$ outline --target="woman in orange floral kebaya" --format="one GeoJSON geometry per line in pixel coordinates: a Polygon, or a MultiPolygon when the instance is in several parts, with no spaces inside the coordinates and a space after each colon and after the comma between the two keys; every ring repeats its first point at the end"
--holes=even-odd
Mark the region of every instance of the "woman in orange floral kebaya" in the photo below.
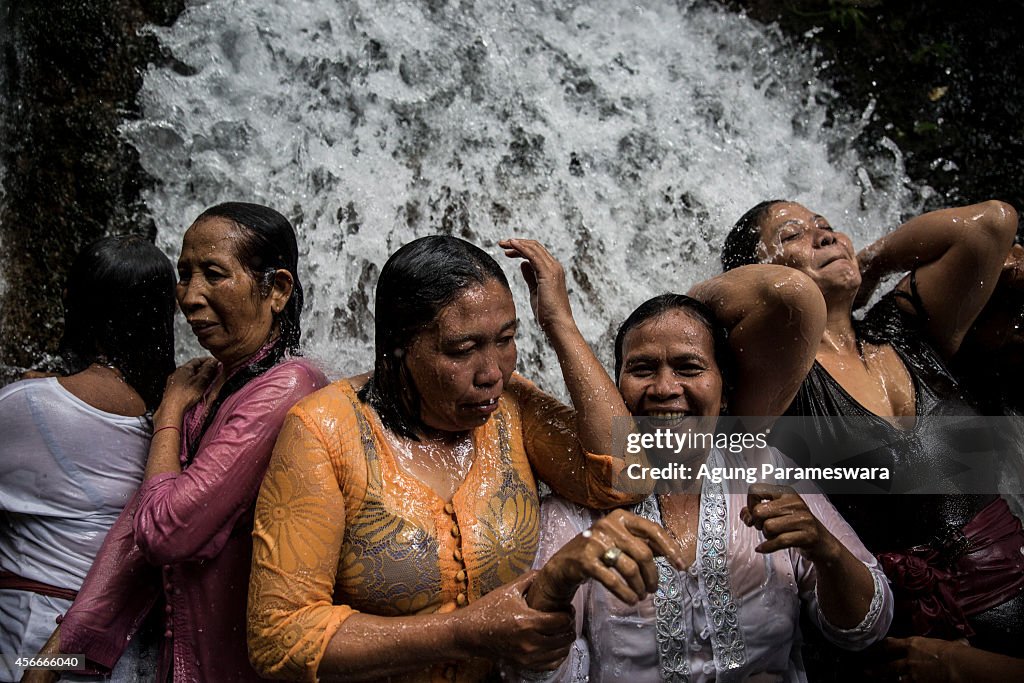
{"type": "MultiPolygon", "coordinates": [[[[326,678],[482,681],[499,658],[533,669],[553,668],[563,659],[576,635],[569,613],[530,610],[523,596],[534,578],[529,572],[538,543],[539,513],[536,474],[564,496],[587,506],[611,507],[635,498],[612,489],[623,462],[610,456],[612,417],[629,415],[618,392],[582,338],[572,318],[562,267],[538,242],[514,239],[500,243],[508,256],[520,258],[537,319],[556,352],[577,413],[515,374],[517,315],[508,283],[498,264],[481,249],[454,237],[433,236],[416,240],[400,248],[383,267],[376,290],[376,356],[373,374],[336,382],[299,403],[287,417],[257,503],[249,610],[249,641],[252,663],[264,675],[295,680],[326,678]]],[[[657,552],[673,553],[662,529],[644,521],[601,534],[616,546],[628,548],[629,536],[642,538],[657,552]]],[[[598,581],[621,581],[618,572],[594,562],[598,581]]]]}

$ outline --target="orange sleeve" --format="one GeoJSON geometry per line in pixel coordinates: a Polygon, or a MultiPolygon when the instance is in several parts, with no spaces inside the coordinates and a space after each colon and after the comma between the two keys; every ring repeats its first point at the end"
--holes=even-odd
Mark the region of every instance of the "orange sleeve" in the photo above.
{"type": "Polygon", "coordinates": [[[530,463],[538,477],[544,481],[558,494],[577,504],[592,508],[605,509],[638,502],[646,495],[628,492],[616,487],[626,463],[621,459],[608,454],[594,454],[583,449],[577,436],[575,412],[516,373],[507,388],[516,398],[524,445],[530,463]]]}
{"type": "Polygon", "coordinates": [[[258,497],[253,534],[253,552],[247,622],[250,659],[257,672],[271,678],[313,681],[329,641],[347,617],[356,612],[349,606],[333,604],[333,593],[346,520],[345,503],[336,467],[344,444],[359,444],[358,425],[349,402],[325,399],[321,394],[336,393],[334,385],[308,398],[290,411],[283,426],[258,497]],[[330,425],[329,435],[319,426],[330,425]]]}

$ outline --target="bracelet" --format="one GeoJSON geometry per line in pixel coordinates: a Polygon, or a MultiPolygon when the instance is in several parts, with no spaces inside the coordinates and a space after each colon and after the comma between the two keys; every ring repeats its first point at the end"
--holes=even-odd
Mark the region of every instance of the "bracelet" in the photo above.
{"type": "Polygon", "coordinates": [[[156,435],[163,430],[172,429],[178,432],[180,437],[181,432],[180,428],[176,426],[172,425],[168,425],[159,428],[153,432],[152,438],[155,438],[156,435]]]}

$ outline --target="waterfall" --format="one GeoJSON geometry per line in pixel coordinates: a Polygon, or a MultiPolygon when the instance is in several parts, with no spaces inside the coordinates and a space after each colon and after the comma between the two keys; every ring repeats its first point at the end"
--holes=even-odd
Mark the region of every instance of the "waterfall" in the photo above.
{"type": "MultiPolygon", "coordinates": [[[[718,254],[727,229],[752,203],[779,196],[808,203],[863,246],[920,207],[928,189],[909,184],[897,145],[883,139],[878,158],[864,158],[853,147],[872,111],[843,111],[828,85],[817,78],[814,56],[790,44],[776,31],[706,1],[650,2],[551,0],[496,2],[466,0],[286,0],[253,2],[211,0],[191,3],[172,27],[150,29],[179,64],[149,69],[140,96],[144,117],[123,126],[123,134],[139,149],[142,165],[159,183],[144,197],[156,220],[159,245],[176,258],[184,229],[207,206],[232,199],[265,203],[285,213],[297,228],[307,297],[305,347],[336,376],[364,371],[372,366],[372,292],[380,266],[391,252],[412,238],[441,231],[467,238],[501,260],[511,280],[521,321],[519,370],[563,396],[557,364],[538,331],[518,269],[495,245],[505,235],[540,239],[564,263],[579,327],[604,361],[610,361],[614,328],[637,304],[656,293],[685,290],[719,270],[718,254]]],[[[181,356],[199,351],[187,326],[180,326],[181,356]]]]}

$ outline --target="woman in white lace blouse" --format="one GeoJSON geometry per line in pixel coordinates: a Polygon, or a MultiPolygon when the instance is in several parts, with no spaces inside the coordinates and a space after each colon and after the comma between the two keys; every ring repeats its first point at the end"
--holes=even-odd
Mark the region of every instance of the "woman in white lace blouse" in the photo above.
{"type": "MultiPolygon", "coordinates": [[[[664,526],[677,541],[688,569],[678,572],[663,557],[653,558],[641,543],[617,548],[621,536],[605,536],[602,516],[553,497],[542,507],[542,541],[535,566],[544,567],[527,596],[533,607],[556,610],[570,600],[576,609],[578,638],[568,658],[556,672],[519,672],[526,680],[657,681],[805,681],[799,647],[801,606],[827,638],[847,649],[859,650],[884,637],[892,616],[892,595],[876,561],[822,494],[799,495],[790,489],[734,479],[703,478],[692,488],[670,485],[618,516],[615,523],[629,527],[634,514],[664,526]],[[584,582],[582,567],[601,563],[635,589],[607,590],[615,582],[584,582]],[[643,582],[629,577],[648,573],[657,571],[657,589],[649,594],[643,582]]],[[[635,416],[674,421],[702,417],[715,420],[725,403],[725,375],[735,373],[735,390],[728,393],[737,415],[770,415],[794,387],[787,377],[813,358],[813,327],[822,324],[820,302],[776,301],[797,315],[773,324],[790,344],[774,348],[753,312],[729,310],[729,288],[748,278],[773,277],[779,273],[761,269],[701,285],[696,292],[711,308],[690,297],[664,294],[641,305],[621,326],[616,342],[616,377],[627,406],[635,416]],[[759,342],[763,376],[752,375],[751,336],[759,342]],[[776,376],[763,369],[768,352],[787,356],[772,366],[776,376]],[[716,315],[730,330],[729,343],[716,315]]],[[[740,454],[714,449],[693,453],[686,463],[696,474],[701,464],[727,468],[786,464],[777,450],[765,448],[740,454]]],[[[797,283],[775,297],[814,295],[797,283]]],[[[656,467],[668,464],[648,449],[647,456],[656,467]]]]}

